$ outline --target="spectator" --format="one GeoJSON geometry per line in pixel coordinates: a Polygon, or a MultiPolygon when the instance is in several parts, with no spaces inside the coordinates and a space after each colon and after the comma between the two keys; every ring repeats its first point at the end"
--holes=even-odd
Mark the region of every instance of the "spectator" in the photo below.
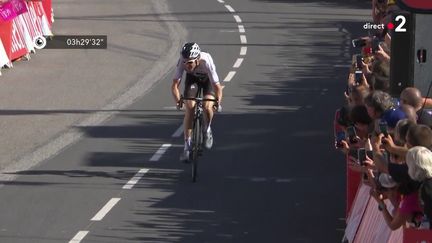
{"type": "Polygon", "coordinates": [[[413,126],[408,130],[406,138],[407,146],[410,148],[416,146],[422,146],[427,148],[430,149],[432,148],[432,129],[425,125],[420,125],[422,124],[413,126]]]}
{"type": "MultiPolygon", "coordinates": [[[[422,202],[423,206],[423,210],[428,219],[431,220],[432,218],[432,153],[429,149],[420,146],[416,146],[409,150],[406,156],[406,162],[408,166],[409,170],[408,171],[411,178],[422,183],[420,187],[420,198],[422,202]]],[[[431,224],[429,228],[432,228],[431,224]]]]}
{"type": "Polygon", "coordinates": [[[406,135],[410,127],[415,125],[416,124],[414,121],[407,119],[403,119],[397,122],[399,123],[396,124],[394,136],[395,136],[395,141],[399,141],[402,145],[405,145],[406,143],[406,135]]]}
{"type": "Polygon", "coordinates": [[[377,119],[381,118],[381,117],[385,111],[390,109],[394,106],[393,105],[390,94],[378,90],[374,91],[367,96],[364,101],[369,115],[372,119],[377,119]]]}
{"type": "Polygon", "coordinates": [[[422,97],[420,90],[414,87],[407,87],[401,92],[400,97],[400,103],[403,105],[408,105],[413,106],[415,110],[417,115],[417,123],[426,125],[430,127],[432,127],[432,115],[428,112],[422,109],[424,104],[425,98],[422,97]]]}
{"type": "Polygon", "coordinates": [[[402,226],[412,222],[415,216],[422,212],[420,204],[418,192],[417,190],[418,186],[414,190],[409,192],[405,194],[400,191],[400,184],[397,188],[397,191],[403,196],[396,196],[392,200],[392,204],[396,206],[396,208],[393,215],[389,212],[385,203],[384,202],[385,197],[382,191],[378,190],[370,192],[371,194],[376,201],[377,201],[379,205],[378,209],[383,213],[383,216],[387,224],[391,230],[396,230],[402,226]]]}
{"type": "Polygon", "coordinates": [[[406,162],[408,166],[408,173],[412,179],[420,182],[426,179],[432,178],[432,151],[424,147],[420,146],[416,146],[408,150],[406,157],[406,162]]]}

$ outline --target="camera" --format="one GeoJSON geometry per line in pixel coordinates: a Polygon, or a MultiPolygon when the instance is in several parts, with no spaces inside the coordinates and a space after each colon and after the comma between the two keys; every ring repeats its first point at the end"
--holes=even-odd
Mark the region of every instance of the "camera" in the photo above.
{"type": "Polygon", "coordinates": [[[353,39],[352,42],[353,47],[357,48],[366,46],[366,40],[364,39],[353,39]]]}
{"type": "Polygon", "coordinates": [[[359,141],[357,137],[356,131],[354,126],[350,126],[348,127],[347,128],[347,133],[349,140],[350,143],[353,144],[358,142],[359,141]]]}

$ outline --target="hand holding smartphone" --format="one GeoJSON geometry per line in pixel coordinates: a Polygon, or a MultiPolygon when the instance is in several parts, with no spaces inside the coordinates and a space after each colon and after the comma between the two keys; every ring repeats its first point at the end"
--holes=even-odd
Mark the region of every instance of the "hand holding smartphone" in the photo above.
{"type": "Polygon", "coordinates": [[[343,142],[346,138],[345,134],[342,130],[341,132],[338,132],[336,136],[336,148],[343,148],[343,145],[342,140],[343,142]]]}
{"type": "Polygon", "coordinates": [[[379,123],[379,127],[380,133],[384,134],[385,138],[386,137],[389,135],[388,132],[388,126],[387,122],[383,121],[380,121],[379,123]]]}
{"type": "Polygon", "coordinates": [[[357,48],[366,46],[366,40],[364,39],[353,39],[352,42],[353,47],[357,48]]]}
{"type": "Polygon", "coordinates": [[[362,167],[364,164],[365,159],[366,161],[366,153],[367,155],[365,148],[359,148],[357,152],[358,152],[358,162],[362,167]]]}
{"type": "Polygon", "coordinates": [[[348,127],[347,128],[347,133],[349,140],[350,143],[353,144],[357,143],[359,141],[358,138],[357,134],[356,133],[355,128],[354,126],[350,126],[348,127]]]}
{"type": "Polygon", "coordinates": [[[372,40],[372,53],[376,53],[379,49],[380,40],[376,37],[375,36],[372,40]]]}

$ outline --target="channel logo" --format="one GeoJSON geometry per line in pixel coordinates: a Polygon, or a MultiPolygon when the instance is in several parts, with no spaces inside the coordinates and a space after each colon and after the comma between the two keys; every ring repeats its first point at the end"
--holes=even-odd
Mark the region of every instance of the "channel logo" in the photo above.
{"type": "MultiPolygon", "coordinates": [[[[397,15],[394,20],[394,21],[387,24],[386,26],[388,30],[393,30],[396,32],[407,32],[406,28],[405,27],[407,21],[405,16],[401,15],[397,15]]],[[[363,27],[366,30],[383,30],[384,28],[384,24],[374,24],[367,22],[369,23],[364,24],[363,27]]]]}

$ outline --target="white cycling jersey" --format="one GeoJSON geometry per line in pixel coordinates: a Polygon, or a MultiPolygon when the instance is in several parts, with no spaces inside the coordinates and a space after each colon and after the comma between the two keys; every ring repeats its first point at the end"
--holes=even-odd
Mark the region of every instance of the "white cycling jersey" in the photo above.
{"type": "MultiPolygon", "coordinates": [[[[199,65],[197,66],[191,74],[198,77],[208,77],[211,83],[217,83],[219,82],[219,78],[216,72],[216,68],[214,64],[213,60],[210,54],[205,52],[201,52],[200,57],[199,65]]],[[[173,79],[178,80],[182,78],[184,72],[186,71],[183,62],[186,60],[181,56],[179,59],[177,64],[177,68],[173,79]]]]}

